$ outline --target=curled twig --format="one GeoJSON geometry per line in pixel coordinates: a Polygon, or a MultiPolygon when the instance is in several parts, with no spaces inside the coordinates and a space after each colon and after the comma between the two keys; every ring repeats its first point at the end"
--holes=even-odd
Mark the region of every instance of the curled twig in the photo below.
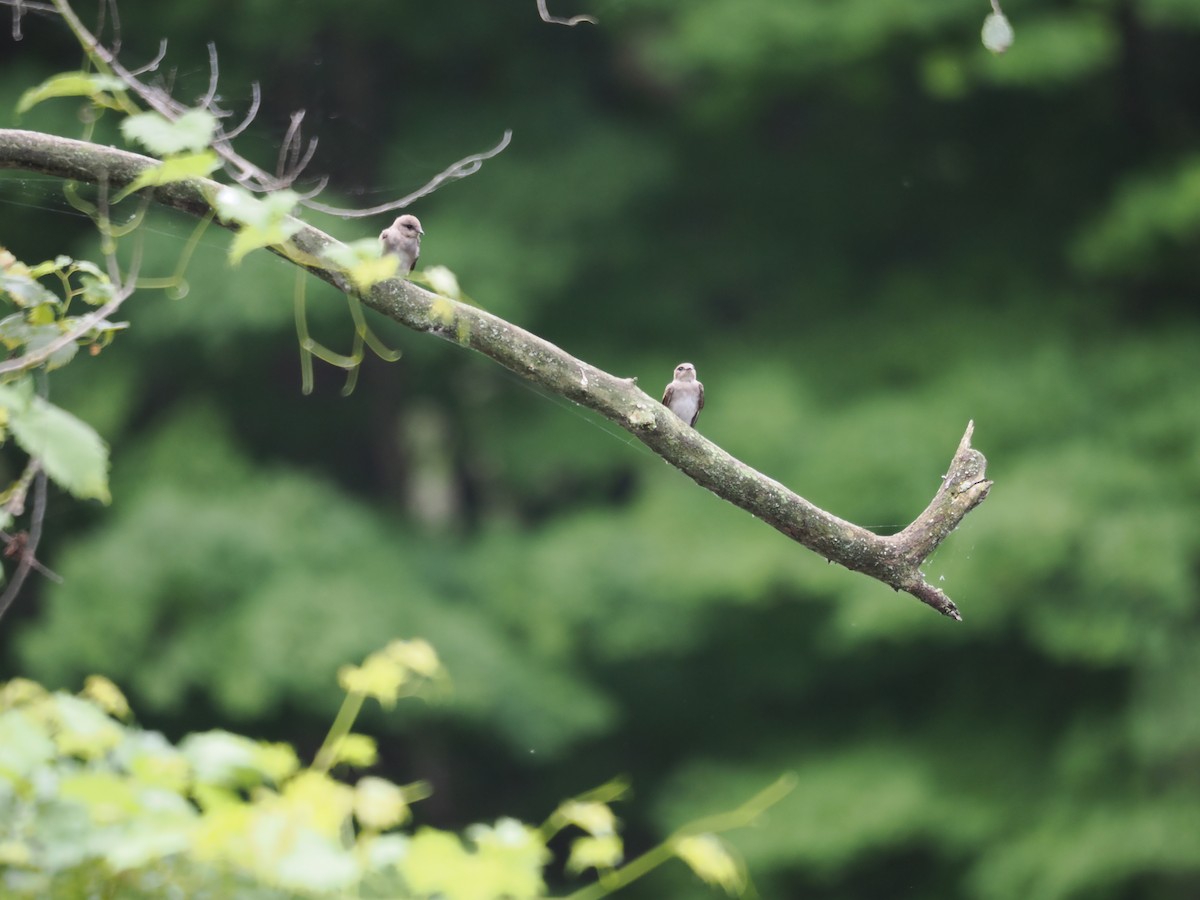
{"type": "Polygon", "coordinates": [[[165,58],[168,46],[168,42],[165,38],[160,40],[159,51],[152,60],[138,69],[131,70],[130,74],[134,76],[139,76],[151,72],[156,71],[165,58]]]}
{"type": "Polygon", "coordinates": [[[249,126],[257,115],[261,104],[261,89],[258,82],[252,82],[251,87],[251,91],[252,95],[249,109],[241,122],[231,130],[227,130],[224,132],[226,140],[232,140],[245,131],[249,126]]]}
{"type": "Polygon", "coordinates": [[[537,5],[540,17],[545,22],[552,24],[558,24],[573,27],[581,23],[598,24],[598,20],[591,16],[585,15],[577,15],[567,19],[551,16],[548,10],[547,4],[547,0],[537,0],[537,5]]]}

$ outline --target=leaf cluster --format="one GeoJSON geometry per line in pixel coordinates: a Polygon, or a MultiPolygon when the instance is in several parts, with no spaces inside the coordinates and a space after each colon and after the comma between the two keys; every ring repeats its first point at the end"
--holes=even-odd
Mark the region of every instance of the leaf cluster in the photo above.
{"type": "Polygon", "coordinates": [[[92,675],[79,695],[48,691],[26,678],[0,683],[0,878],[6,897],[89,896],[157,897],[169,891],[193,896],[442,898],[448,900],[528,900],[547,896],[544,871],[554,857],[547,843],[564,828],[576,832],[566,870],[576,875],[596,868],[600,882],[571,896],[600,897],[677,855],[703,879],[738,894],[746,877],[721,840],[711,832],[683,835],[665,845],[657,860],[625,870],[618,822],[609,804],[627,790],[619,781],[562,804],[539,830],[510,818],[469,826],[462,835],[426,826],[411,829],[411,804],[428,796],[428,784],[401,785],[371,774],[342,781],[330,772],[368,768],[378,761],[373,739],[349,731],[364,699],[374,698],[390,708],[399,695],[420,696],[446,675],[432,647],[426,641],[395,641],[338,674],[347,699],[313,765],[304,768],[291,745],[258,741],[222,730],[192,733],[174,745],[160,733],[137,728],[124,695],[110,680],[92,675]]]}

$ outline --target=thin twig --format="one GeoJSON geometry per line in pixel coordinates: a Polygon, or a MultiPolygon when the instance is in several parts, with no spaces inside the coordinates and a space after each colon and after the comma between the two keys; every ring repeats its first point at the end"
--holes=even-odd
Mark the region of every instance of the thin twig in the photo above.
{"type": "Polygon", "coordinates": [[[51,4],[40,2],[36,0],[0,0],[0,5],[13,7],[12,36],[14,41],[21,41],[23,37],[21,26],[22,17],[25,12],[39,12],[53,14],[57,14],[57,10],[51,4]]]}
{"type": "Polygon", "coordinates": [[[252,82],[251,86],[252,96],[251,104],[249,109],[241,123],[231,130],[224,131],[227,140],[232,140],[241,134],[251,123],[258,113],[261,102],[261,89],[258,82],[252,82]]]}
{"type": "Polygon", "coordinates": [[[121,44],[120,23],[115,0],[99,0],[96,29],[97,35],[102,35],[105,27],[106,10],[111,10],[113,21],[113,31],[112,50],[113,54],[119,54],[121,44]]]}
{"type": "Polygon", "coordinates": [[[511,142],[512,134],[511,129],[505,131],[503,137],[495,147],[482,153],[469,156],[455,163],[429,181],[425,186],[399,200],[366,209],[348,209],[331,206],[314,201],[309,201],[304,204],[307,208],[349,219],[376,215],[403,208],[438,189],[443,183],[467,177],[478,171],[486,160],[493,158],[503,151],[511,142]]]}
{"type": "Polygon", "coordinates": [[[132,76],[139,76],[149,72],[155,71],[164,59],[167,51],[168,42],[165,38],[160,41],[159,50],[155,57],[148,63],[141,67],[130,72],[132,76]]]}
{"type": "MultiPolygon", "coordinates": [[[[20,591],[30,571],[35,569],[53,580],[61,582],[62,578],[38,562],[35,555],[42,534],[47,502],[47,478],[39,463],[34,480],[34,505],[28,536],[20,550],[18,563],[4,591],[0,596],[0,619],[4,615],[20,591]]],[[[39,393],[44,393],[44,387],[39,386],[39,393]]],[[[16,538],[8,538],[9,543],[16,538]]]]}
{"type": "Polygon", "coordinates": [[[209,89],[199,104],[200,109],[209,109],[215,101],[218,89],[219,71],[217,48],[215,42],[210,41],[207,45],[210,69],[209,89]]]}

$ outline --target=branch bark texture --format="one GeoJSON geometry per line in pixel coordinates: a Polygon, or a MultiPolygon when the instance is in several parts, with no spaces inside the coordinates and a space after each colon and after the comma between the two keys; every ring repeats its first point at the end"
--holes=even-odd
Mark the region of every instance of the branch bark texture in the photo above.
{"type": "MultiPolygon", "coordinates": [[[[956,606],[942,590],[927,582],[919,567],[969,511],[985,499],[990,489],[984,455],[970,446],[974,423],[968,424],[939,491],[918,518],[896,535],[880,536],[818,508],[783,485],[743,463],[687,425],[629,379],[617,377],[576,358],[547,341],[481,309],[436,295],[406,281],[392,278],[359,295],[363,303],[414,331],[435,335],[484,354],[511,371],[614,422],[703,487],[756,516],[789,537],[834,562],[906,592],[951,618],[962,619],[956,606]]],[[[121,188],[159,161],[130,152],[34,132],[0,129],[0,167],[121,188]]],[[[304,225],[290,241],[299,254],[282,247],[274,252],[345,292],[348,281],[334,270],[295,261],[324,258],[326,250],[339,242],[320,230],[304,225]]],[[[211,212],[207,198],[219,185],[198,179],[154,188],[154,201],[200,218],[211,212]]]]}

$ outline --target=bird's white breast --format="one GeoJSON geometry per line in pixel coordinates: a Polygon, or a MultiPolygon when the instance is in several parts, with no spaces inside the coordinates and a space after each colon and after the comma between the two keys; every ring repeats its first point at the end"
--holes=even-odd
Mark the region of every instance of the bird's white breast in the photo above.
{"type": "Polygon", "coordinates": [[[698,391],[681,391],[677,390],[672,398],[670,405],[671,410],[678,416],[686,422],[691,422],[698,412],[698,391]]]}

